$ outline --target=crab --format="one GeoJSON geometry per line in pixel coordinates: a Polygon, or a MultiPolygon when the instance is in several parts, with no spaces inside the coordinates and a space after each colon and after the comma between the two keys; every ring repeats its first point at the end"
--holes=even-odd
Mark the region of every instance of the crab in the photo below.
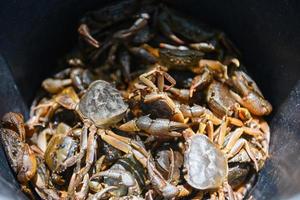
{"type": "Polygon", "coordinates": [[[6,155],[11,166],[14,172],[16,173],[17,179],[21,184],[22,190],[31,196],[33,195],[29,188],[27,184],[35,175],[37,171],[37,161],[36,156],[32,149],[26,142],[26,133],[24,125],[24,120],[22,114],[18,113],[9,112],[4,115],[1,122],[0,135],[0,139],[3,145],[6,155]]]}
{"type": "Polygon", "coordinates": [[[95,47],[95,48],[99,48],[101,44],[96,39],[99,34],[97,30],[99,30],[100,34],[104,30],[110,27],[116,23],[122,22],[126,21],[129,17],[131,15],[135,13],[138,9],[138,4],[133,0],[128,0],[121,3],[114,4],[95,11],[91,12],[88,13],[85,17],[81,19],[81,23],[78,29],[78,31],[83,40],[84,40],[89,44],[95,47]]]}
{"type": "Polygon", "coordinates": [[[272,107],[264,97],[256,84],[246,73],[238,57],[239,53],[223,33],[188,19],[165,5],[154,0],[127,0],[87,13],[81,20],[78,28],[79,38],[79,48],[66,57],[67,68],[42,82],[42,92],[35,98],[25,132],[22,115],[12,113],[7,114],[3,119],[0,130],[0,137],[11,165],[22,185],[22,189],[29,192],[26,186],[28,182],[42,199],[108,199],[112,200],[169,199],[242,199],[253,183],[252,174],[256,175],[262,168],[269,155],[270,131],[267,122],[260,117],[270,114],[272,107]]]}
{"type": "Polygon", "coordinates": [[[118,123],[122,118],[128,106],[123,100],[119,91],[115,88],[109,83],[105,81],[101,80],[97,80],[92,83],[89,87],[85,94],[79,99],[74,91],[70,88],[66,88],[62,94],[55,97],[56,102],[62,106],[66,108],[71,110],[75,110],[82,119],[89,121],[97,127],[103,127],[108,126],[112,124],[118,123]]]}
{"type": "Polygon", "coordinates": [[[105,81],[101,80],[97,80],[92,83],[89,87],[86,92],[78,102],[77,100],[76,93],[67,91],[65,95],[61,95],[55,98],[56,102],[57,102],[62,106],[66,108],[71,110],[75,110],[82,119],[84,124],[80,140],[80,148],[79,157],[77,160],[77,167],[85,154],[86,156],[86,166],[81,169],[77,168],[71,179],[68,191],[69,196],[73,196],[75,193],[75,189],[80,183],[82,179],[89,170],[91,166],[94,161],[94,155],[96,143],[96,139],[95,134],[98,129],[105,129],[109,126],[118,123],[122,119],[124,114],[128,107],[126,103],[123,100],[120,93],[109,83],[105,81]]]}
{"type": "Polygon", "coordinates": [[[150,13],[153,9],[145,5],[142,10],[137,7],[138,3],[134,1],[127,1],[120,4],[113,5],[91,13],[84,18],[83,18],[78,30],[82,40],[92,49],[88,53],[88,60],[95,64],[98,58],[103,52],[108,51],[108,56],[106,62],[108,65],[113,66],[117,65],[121,67],[123,79],[125,83],[129,83],[131,79],[130,71],[132,56],[143,59],[143,60],[152,64],[156,62],[156,59],[142,47],[140,45],[150,40],[153,36],[149,30],[149,25],[150,13]],[[119,30],[114,33],[110,31],[100,31],[106,28],[114,30],[114,24],[116,23],[125,22],[126,26],[130,21],[130,24],[133,18],[135,20],[130,27],[119,30]],[[136,46],[130,46],[132,42],[136,46]]]}
{"type": "Polygon", "coordinates": [[[162,118],[170,118],[175,121],[180,122],[184,122],[184,118],[181,112],[172,99],[168,95],[165,91],[170,90],[168,89],[172,87],[177,83],[166,71],[163,67],[159,65],[155,65],[154,69],[139,76],[139,80],[145,85],[147,86],[151,93],[146,94],[143,98],[143,103],[147,105],[147,112],[151,114],[151,116],[155,117],[159,116],[162,118]],[[168,80],[172,85],[165,85],[164,79],[168,80]],[[151,80],[157,81],[157,87],[151,80]],[[162,112],[158,113],[157,112],[158,109],[162,110],[162,112]]]}
{"type": "Polygon", "coordinates": [[[209,108],[213,111],[213,113],[220,117],[222,117],[225,115],[232,115],[233,113],[233,109],[235,105],[236,101],[233,96],[232,96],[228,87],[224,84],[217,81],[214,81],[209,85],[206,98],[208,103],[209,108]]]}
{"type": "MultiPolygon", "coordinates": [[[[94,169],[93,174],[90,178],[89,182],[89,186],[92,191],[96,193],[100,191],[105,187],[108,186],[108,187],[113,186],[117,188],[110,192],[111,196],[122,197],[129,196],[133,195],[140,196],[145,186],[146,179],[145,178],[145,173],[140,163],[134,158],[132,154],[126,154],[119,157],[119,159],[111,165],[106,162],[106,156],[101,156],[96,163],[96,167],[94,169]]],[[[107,143],[103,143],[105,144],[111,146],[107,143]]]]}
{"type": "Polygon", "coordinates": [[[206,40],[212,39],[216,34],[216,32],[209,30],[206,26],[202,25],[200,28],[198,24],[197,26],[193,21],[185,19],[173,10],[166,8],[168,7],[163,7],[162,10],[159,15],[158,27],[161,32],[173,41],[178,44],[184,44],[187,42],[182,39],[180,39],[177,35],[183,36],[184,38],[193,42],[196,43],[202,42],[206,40]]]}
{"type": "MultiPolygon", "coordinates": [[[[242,121],[238,119],[233,117],[225,116],[220,124],[218,124],[218,129],[214,130],[214,125],[210,120],[206,121],[200,123],[199,130],[196,135],[193,130],[189,128],[183,131],[182,135],[186,140],[192,142],[197,140],[192,138],[198,136],[199,134],[205,136],[207,140],[211,142],[225,158],[226,162],[243,164],[244,163],[254,165],[254,168],[257,172],[261,169],[269,153],[264,149],[268,149],[269,137],[269,129],[265,121],[256,118],[252,118],[247,121],[242,121]],[[252,139],[246,140],[242,135],[246,135],[252,139]],[[234,130],[233,127],[237,127],[234,130]],[[208,134],[206,136],[202,134],[208,134]]],[[[232,183],[233,180],[237,184],[244,180],[243,178],[245,178],[242,173],[247,175],[247,171],[234,171],[230,170],[230,180],[226,178],[224,179],[222,184],[218,187],[227,187],[227,191],[232,190],[228,184],[228,180],[232,183]]],[[[220,195],[223,191],[219,188],[220,191],[216,193],[212,193],[211,195],[220,195]]],[[[186,149],[184,153],[187,153],[186,149]]],[[[191,177],[197,177],[195,175],[191,177]]]]}
{"type": "Polygon", "coordinates": [[[187,70],[191,70],[192,72],[194,67],[198,66],[199,60],[203,59],[204,54],[201,52],[193,50],[187,50],[189,49],[184,50],[180,49],[158,48],[160,63],[170,69],[187,70]]]}
{"type": "Polygon", "coordinates": [[[183,155],[178,151],[171,148],[168,150],[159,150],[156,154],[155,160],[157,161],[157,165],[159,170],[162,174],[162,175],[170,180],[172,184],[177,185],[180,181],[180,174],[181,168],[183,165],[183,155]]]}
{"type": "Polygon", "coordinates": [[[76,168],[70,183],[68,191],[68,195],[71,196],[75,195],[75,189],[79,184],[89,170],[94,160],[94,156],[96,141],[95,134],[98,128],[105,128],[120,121],[123,117],[128,106],[123,100],[120,93],[108,82],[101,80],[97,80],[92,83],[84,94],[80,99],[72,87],[65,88],[61,93],[53,97],[53,103],[58,106],[71,110],[73,110],[79,115],[83,122],[82,132],[80,136],[80,145],[69,135],[57,134],[52,137],[45,152],[46,162],[52,170],[60,173],[69,167],[77,163],[79,167],[82,159],[86,156],[86,165],[81,169],[76,168]],[[78,145],[80,146],[79,153],[76,153],[78,149],[78,145]]]}
{"type": "Polygon", "coordinates": [[[150,181],[154,189],[165,198],[169,199],[175,197],[179,197],[188,195],[186,190],[184,186],[178,186],[172,185],[169,181],[165,180],[158,170],[155,167],[155,163],[150,157],[150,155],[143,146],[133,139],[118,135],[111,131],[107,130],[102,130],[98,129],[97,133],[101,138],[104,141],[127,154],[132,154],[148,172],[148,176],[151,177],[150,181]]]}
{"type": "Polygon", "coordinates": [[[198,51],[187,49],[159,48],[157,57],[160,63],[170,69],[184,70],[188,70],[196,74],[191,83],[189,93],[190,99],[193,95],[195,91],[206,88],[212,81],[214,77],[215,78],[220,81],[224,82],[229,79],[227,69],[227,65],[222,64],[220,61],[216,60],[204,59],[204,54],[198,51]]]}
{"type": "Polygon", "coordinates": [[[78,156],[76,153],[79,145],[76,139],[69,135],[68,136],[68,132],[64,132],[66,133],[57,133],[52,136],[48,144],[44,154],[45,160],[46,163],[49,168],[50,169],[54,172],[60,173],[64,171],[69,167],[73,165],[77,162],[78,156]]]}
{"type": "MultiPolygon", "coordinates": [[[[185,177],[188,183],[193,187],[199,189],[216,188],[220,186],[226,178],[227,174],[227,160],[225,156],[206,136],[197,134],[187,139],[187,144],[185,154],[184,164],[187,169],[187,173],[185,177]],[[203,169],[207,167],[207,165],[216,165],[218,168],[210,168],[209,174],[214,178],[202,177],[201,178],[199,183],[198,177],[196,182],[194,178],[191,178],[191,173],[194,173],[198,166],[199,168],[201,163],[203,169]],[[199,159],[209,160],[209,162],[193,162],[194,156],[195,156],[199,159]],[[208,157],[204,158],[202,153],[201,155],[198,148],[202,146],[203,150],[208,157]],[[198,145],[200,141],[202,145],[198,145]]],[[[125,153],[132,153],[137,160],[147,169],[150,179],[152,185],[156,192],[157,192],[165,198],[169,198],[186,196],[190,194],[190,190],[188,186],[180,185],[173,185],[169,182],[165,180],[158,170],[153,166],[153,161],[147,151],[139,144],[135,140],[121,136],[117,135],[111,131],[100,131],[99,129],[98,133],[104,141],[119,149],[125,153]]],[[[199,176],[193,175],[195,177],[199,176]]]]}
{"type": "Polygon", "coordinates": [[[234,87],[239,94],[235,93],[236,92],[231,91],[231,95],[243,106],[249,110],[252,114],[259,116],[267,115],[271,113],[272,109],[272,107],[270,103],[264,98],[256,83],[251,79],[252,78],[242,71],[235,71],[231,79],[232,82],[234,87]]]}
{"type": "Polygon", "coordinates": [[[214,60],[205,59],[201,59],[196,67],[193,68],[193,72],[197,74],[193,79],[190,88],[190,97],[192,97],[194,93],[198,90],[204,89],[212,83],[214,78],[222,82],[224,82],[229,79],[227,69],[227,65],[222,64],[220,61],[214,60]]]}
{"type": "Polygon", "coordinates": [[[50,175],[50,172],[46,166],[42,155],[38,155],[36,156],[37,160],[37,172],[34,177],[33,176],[32,182],[35,187],[35,190],[42,199],[51,199],[58,200],[61,198],[59,193],[62,192],[53,188],[52,189],[53,185],[50,175]]]}
{"type": "Polygon", "coordinates": [[[190,19],[186,19],[175,11],[162,5],[161,11],[157,18],[158,28],[161,33],[177,44],[182,45],[186,45],[196,50],[204,52],[215,52],[220,59],[223,59],[224,55],[231,55],[235,56],[240,54],[234,45],[227,38],[224,33],[216,30],[211,29],[206,25],[197,23],[190,19]]]}
{"type": "Polygon", "coordinates": [[[183,114],[185,118],[189,118],[193,121],[197,121],[196,122],[203,119],[211,121],[214,125],[220,125],[221,123],[223,121],[216,116],[208,109],[204,107],[195,104],[192,106],[190,106],[183,104],[179,108],[183,114]]]}

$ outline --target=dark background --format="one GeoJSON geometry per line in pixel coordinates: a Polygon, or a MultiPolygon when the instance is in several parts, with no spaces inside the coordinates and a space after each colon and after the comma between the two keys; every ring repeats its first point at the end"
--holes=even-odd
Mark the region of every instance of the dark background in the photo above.
{"type": "MultiPolygon", "coordinates": [[[[288,197],[300,191],[300,155],[299,139],[300,117],[300,99],[299,95],[300,85],[298,81],[300,76],[300,11],[300,4],[296,0],[268,1],[235,0],[221,1],[214,0],[206,1],[193,0],[175,1],[168,1],[179,9],[193,16],[196,20],[203,21],[225,32],[241,51],[248,70],[274,108],[274,112],[269,119],[272,131],[271,152],[271,159],[267,162],[266,167],[262,172],[257,185],[253,193],[259,199],[280,199],[288,197]]],[[[33,99],[35,92],[44,78],[54,73],[57,63],[57,59],[61,57],[72,48],[72,44],[77,41],[77,27],[79,18],[87,11],[100,7],[110,1],[92,0],[81,1],[77,0],[41,0],[37,1],[33,0],[1,0],[0,5],[0,52],[3,56],[0,60],[0,115],[10,110],[20,111],[26,114],[27,107],[33,99]]],[[[0,176],[13,183],[13,177],[8,168],[3,152],[0,151],[0,176]]]]}

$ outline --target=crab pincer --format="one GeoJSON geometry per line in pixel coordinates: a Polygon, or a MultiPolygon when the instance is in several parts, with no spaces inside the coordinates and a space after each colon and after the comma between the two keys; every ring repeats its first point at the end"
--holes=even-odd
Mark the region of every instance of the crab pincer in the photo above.
{"type": "Polygon", "coordinates": [[[17,113],[10,112],[5,114],[1,122],[2,126],[0,128],[0,140],[4,148],[6,155],[11,166],[13,170],[16,174],[18,180],[22,186],[22,190],[32,196],[32,194],[27,185],[28,181],[30,181],[35,175],[37,171],[37,160],[35,154],[31,148],[25,141],[25,137],[26,135],[24,125],[24,120],[21,114],[17,113]]]}
{"type": "Polygon", "coordinates": [[[143,116],[136,119],[134,119],[120,126],[119,127],[120,130],[128,132],[135,132],[144,131],[150,135],[158,137],[180,137],[181,135],[181,131],[182,131],[187,128],[188,128],[188,125],[179,122],[171,121],[167,119],[152,119],[148,116],[143,116]]]}

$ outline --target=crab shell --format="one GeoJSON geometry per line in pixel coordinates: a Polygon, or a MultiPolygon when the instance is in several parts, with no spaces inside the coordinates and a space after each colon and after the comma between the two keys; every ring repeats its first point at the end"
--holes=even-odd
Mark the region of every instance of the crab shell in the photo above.
{"type": "Polygon", "coordinates": [[[231,94],[229,88],[224,84],[217,81],[213,81],[208,88],[207,95],[207,100],[209,108],[213,111],[213,113],[219,117],[222,117],[227,114],[229,115],[233,114],[232,113],[231,109],[236,102],[232,95],[231,94]]]}
{"type": "Polygon", "coordinates": [[[92,121],[97,126],[105,126],[119,122],[122,118],[124,114],[128,107],[128,105],[124,102],[122,97],[119,91],[109,83],[105,81],[101,80],[97,80],[92,83],[89,87],[87,91],[84,95],[80,100],[78,107],[79,113],[83,119],[88,119],[92,121]]]}
{"type": "Polygon", "coordinates": [[[187,172],[185,178],[189,185],[197,189],[203,190],[208,189],[218,188],[226,180],[228,172],[228,167],[227,160],[224,154],[209,140],[207,136],[198,134],[196,134],[187,139],[187,149],[184,155],[184,165],[187,172]]]}
{"type": "Polygon", "coordinates": [[[45,152],[45,161],[47,165],[51,170],[59,173],[63,172],[66,168],[64,165],[66,160],[71,157],[74,156],[78,148],[78,144],[77,143],[72,137],[61,134],[56,134],[50,139],[49,143],[45,152]]]}
{"type": "Polygon", "coordinates": [[[20,140],[19,136],[15,131],[8,129],[4,128],[0,128],[0,140],[3,146],[6,153],[6,155],[11,167],[12,167],[15,173],[17,173],[18,163],[18,158],[21,156],[22,152],[23,151],[19,151],[24,148],[24,143],[20,140]]]}

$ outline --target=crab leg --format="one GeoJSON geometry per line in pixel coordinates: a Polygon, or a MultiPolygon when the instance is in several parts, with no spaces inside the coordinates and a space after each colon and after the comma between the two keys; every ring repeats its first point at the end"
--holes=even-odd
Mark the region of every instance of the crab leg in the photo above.
{"type": "Polygon", "coordinates": [[[81,189],[79,192],[75,192],[75,199],[78,200],[82,200],[86,199],[89,189],[89,184],[88,186],[89,180],[89,176],[90,175],[86,174],[83,179],[81,189]]]}
{"type": "Polygon", "coordinates": [[[78,172],[80,169],[80,167],[82,159],[83,158],[87,148],[88,132],[88,127],[86,126],[85,125],[82,129],[80,137],[80,150],[77,162],[76,171],[78,172]]]}
{"type": "Polygon", "coordinates": [[[139,76],[139,80],[147,86],[151,88],[155,91],[158,91],[158,89],[154,83],[150,80],[148,79],[148,75],[149,76],[155,73],[156,71],[157,73],[157,69],[156,68],[146,73],[142,74],[139,76]]]}
{"type": "Polygon", "coordinates": [[[56,96],[55,95],[54,100],[61,106],[62,106],[67,109],[71,110],[75,110],[77,105],[79,102],[79,98],[76,93],[73,87],[67,87],[60,93],[56,96]]]}
{"type": "Polygon", "coordinates": [[[240,104],[236,103],[235,107],[235,111],[240,119],[244,121],[249,120],[253,119],[252,118],[251,114],[247,108],[240,107],[240,104]]]}
{"type": "Polygon", "coordinates": [[[227,196],[227,198],[230,200],[235,200],[234,192],[233,192],[232,188],[226,180],[224,183],[225,184],[223,184],[226,189],[227,193],[228,198],[227,196]]]}
{"type": "Polygon", "coordinates": [[[213,123],[210,121],[207,122],[206,131],[209,139],[213,142],[214,132],[214,130],[213,123]]]}
{"type": "Polygon", "coordinates": [[[190,99],[189,94],[189,90],[187,89],[180,89],[172,87],[172,89],[171,87],[168,91],[173,95],[171,96],[174,96],[181,101],[188,102],[190,99]]]}
{"type": "Polygon", "coordinates": [[[146,96],[145,97],[144,101],[145,103],[152,102],[156,101],[160,99],[165,101],[169,107],[171,110],[172,108],[172,120],[180,122],[184,122],[184,116],[180,110],[175,104],[173,100],[165,93],[161,92],[163,93],[154,94],[150,94],[146,96]]]}
{"type": "Polygon", "coordinates": [[[171,157],[170,158],[171,162],[170,166],[170,170],[168,176],[168,182],[171,182],[173,178],[174,172],[175,162],[174,153],[171,147],[170,149],[171,157]]]}
{"type": "Polygon", "coordinates": [[[224,117],[223,122],[220,126],[219,133],[218,141],[218,145],[221,147],[223,145],[225,138],[225,136],[227,131],[228,121],[227,117],[224,117]]]}
{"type": "Polygon", "coordinates": [[[153,196],[154,190],[150,189],[146,192],[145,196],[145,200],[154,200],[154,194],[153,196]]]}
{"type": "Polygon", "coordinates": [[[242,121],[236,118],[230,117],[228,117],[229,123],[235,126],[236,126],[240,127],[244,125],[242,121]]]}
{"type": "Polygon", "coordinates": [[[49,78],[45,79],[42,83],[42,87],[48,92],[54,94],[59,92],[64,89],[63,88],[72,84],[72,80],[70,79],[57,79],[49,78]]]}
{"type": "Polygon", "coordinates": [[[139,162],[145,167],[146,167],[146,158],[148,155],[147,151],[137,143],[133,141],[132,140],[115,134],[111,131],[104,131],[98,130],[98,134],[100,135],[102,140],[103,140],[117,149],[124,152],[124,153],[129,154],[127,153],[132,153],[139,162]]]}
{"type": "Polygon", "coordinates": [[[188,106],[188,105],[183,104],[181,105],[180,105],[179,109],[182,113],[184,117],[189,118],[190,118],[195,121],[195,119],[200,118],[204,118],[213,122],[214,125],[220,125],[222,122],[222,120],[217,117],[208,109],[204,107],[197,105],[196,104],[192,106],[188,106]]]}
{"type": "Polygon", "coordinates": [[[95,38],[91,36],[89,28],[86,24],[81,24],[78,29],[79,34],[83,36],[84,38],[88,43],[96,48],[99,48],[100,47],[99,43],[95,38]]]}
{"type": "Polygon", "coordinates": [[[234,156],[244,147],[246,151],[250,158],[254,163],[256,171],[260,170],[259,169],[257,161],[251,149],[251,146],[250,148],[248,141],[243,138],[239,138],[241,139],[238,139],[228,154],[228,158],[230,158],[234,156]]]}
{"type": "Polygon", "coordinates": [[[159,19],[158,24],[159,28],[164,35],[168,37],[175,42],[179,44],[184,44],[184,41],[177,37],[172,31],[170,27],[167,22],[168,21],[168,17],[167,14],[163,13],[159,16],[159,19]]]}
{"type": "Polygon", "coordinates": [[[226,147],[222,150],[226,153],[231,150],[236,143],[239,138],[240,138],[244,131],[244,128],[237,128],[232,134],[232,135],[229,140],[226,146],[226,147]]]}
{"type": "MultiPolygon", "coordinates": [[[[87,142],[86,155],[86,159],[85,163],[86,163],[85,167],[84,167],[77,172],[73,173],[73,174],[70,181],[68,189],[68,194],[71,198],[73,196],[76,189],[79,185],[83,178],[89,171],[95,158],[96,145],[95,134],[97,130],[95,126],[93,125],[89,127],[89,134],[87,142]]],[[[73,157],[73,158],[77,158],[82,155],[80,153],[73,157]]],[[[78,159],[75,159],[75,163],[77,160],[78,159]]]]}
{"type": "Polygon", "coordinates": [[[148,174],[150,178],[150,181],[153,186],[155,190],[159,191],[163,196],[163,197],[168,199],[171,198],[175,197],[179,192],[178,188],[175,186],[166,181],[162,176],[154,167],[150,162],[150,157],[149,155],[147,162],[147,168],[148,174]]]}
{"type": "Polygon", "coordinates": [[[103,130],[100,131],[98,130],[97,134],[100,135],[102,140],[103,140],[114,147],[115,148],[119,149],[119,150],[124,152],[125,153],[130,153],[132,151],[132,147],[128,144],[122,141],[120,141],[120,140],[105,133],[105,131],[103,130]]]}
{"type": "Polygon", "coordinates": [[[146,26],[150,17],[149,14],[145,13],[141,13],[140,16],[130,28],[128,29],[123,30],[119,31],[116,33],[114,35],[115,38],[125,39],[131,36],[141,29],[146,26]]]}
{"type": "Polygon", "coordinates": [[[190,98],[193,97],[193,93],[199,88],[200,89],[206,86],[212,81],[212,77],[210,73],[207,69],[208,68],[205,68],[203,73],[202,74],[197,76],[193,78],[190,88],[189,93],[190,98]]]}
{"type": "Polygon", "coordinates": [[[53,135],[54,131],[52,128],[47,128],[45,129],[38,134],[37,142],[37,146],[38,146],[41,151],[42,149],[43,154],[46,150],[47,146],[47,135],[53,135]]]}
{"type": "Polygon", "coordinates": [[[196,50],[198,50],[206,52],[210,52],[215,50],[215,46],[210,43],[202,42],[198,43],[193,43],[189,44],[190,47],[196,50]]]}
{"type": "Polygon", "coordinates": [[[264,138],[262,142],[263,149],[266,154],[266,156],[269,156],[269,151],[268,153],[269,148],[270,138],[270,128],[266,121],[263,120],[260,124],[260,127],[264,134],[264,138]]]}
{"type": "Polygon", "coordinates": [[[89,129],[90,132],[89,133],[87,145],[86,162],[85,160],[86,164],[87,172],[88,172],[91,166],[94,161],[95,158],[94,157],[96,149],[96,145],[97,143],[95,137],[95,136],[97,129],[93,124],[89,129]]]}
{"type": "Polygon", "coordinates": [[[221,62],[214,60],[201,59],[199,62],[199,68],[195,68],[195,73],[199,72],[200,69],[200,71],[205,67],[206,67],[210,70],[214,72],[219,72],[224,74],[222,74],[223,78],[228,79],[229,79],[227,71],[227,66],[222,64],[221,62]]]}
{"type": "Polygon", "coordinates": [[[162,89],[165,88],[165,90],[169,90],[171,88],[176,85],[176,81],[171,75],[166,72],[163,72],[163,77],[171,83],[171,85],[167,86],[166,87],[164,83],[160,85],[160,89],[161,89],[160,91],[164,90],[162,89]]]}
{"type": "Polygon", "coordinates": [[[106,193],[113,190],[118,189],[118,187],[114,186],[109,186],[105,188],[98,192],[92,196],[91,200],[98,200],[103,198],[106,193]]]}

